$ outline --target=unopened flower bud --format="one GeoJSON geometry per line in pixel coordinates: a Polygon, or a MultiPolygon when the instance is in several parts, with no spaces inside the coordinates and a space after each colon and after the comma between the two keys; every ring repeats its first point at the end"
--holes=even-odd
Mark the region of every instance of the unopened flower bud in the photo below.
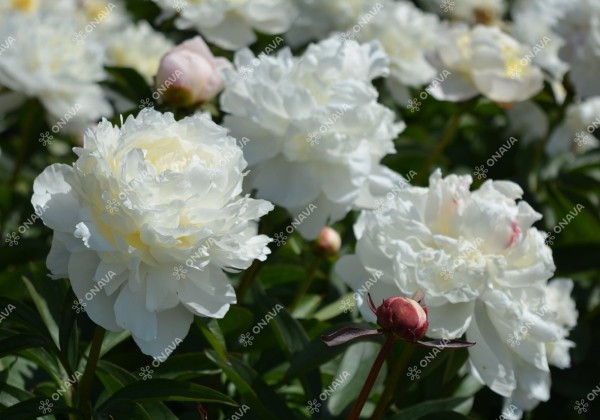
{"type": "Polygon", "coordinates": [[[162,57],[156,79],[157,91],[161,93],[164,101],[180,106],[189,106],[209,101],[217,95],[224,87],[224,80],[221,73],[224,68],[232,68],[232,64],[226,59],[222,57],[215,57],[201,37],[197,36],[182,43],[162,57]]]}
{"type": "Polygon", "coordinates": [[[317,239],[317,247],[319,251],[324,253],[327,255],[335,255],[339,250],[341,246],[341,238],[338,232],[331,227],[325,226],[321,230],[317,239]]]}
{"type": "Polygon", "coordinates": [[[377,323],[385,330],[391,331],[401,338],[408,341],[415,342],[421,339],[427,331],[428,327],[428,319],[427,308],[416,301],[408,298],[400,297],[393,297],[384,300],[383,304],[377,308],[376,313],[377,319],[377,323]]]}

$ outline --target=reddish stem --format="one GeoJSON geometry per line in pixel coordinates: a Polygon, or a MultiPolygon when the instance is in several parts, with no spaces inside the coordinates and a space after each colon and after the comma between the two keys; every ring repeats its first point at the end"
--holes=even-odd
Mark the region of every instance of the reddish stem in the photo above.
{"type": "Polygon", "coordinates": [[[395,342],[395,338],[392,334],[388,334],[385,342],[378,355],[364,384],[358,399],[348,417],[347,420],[358,420],[367,399],[371,391],[375,381],[383,364],[395,342]]]}

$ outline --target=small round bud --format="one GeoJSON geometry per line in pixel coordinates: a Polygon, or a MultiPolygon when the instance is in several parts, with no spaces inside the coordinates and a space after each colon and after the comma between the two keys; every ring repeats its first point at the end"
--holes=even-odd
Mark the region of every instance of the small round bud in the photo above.
{"type": "Polygon", "coordinates": [[[322,228],[319,235],[317,239],[317,247],[319,251],[324,253],[327,255],[335,255],[339,250],[341,246],[341,238],[338,232],[331,228],[326,226],[322,228]]]}
{"type": "Polygon", "coordinates": [[[392,332],[402,339],[413,342],[420,340],[425,334],[428,328],[428,321],[427,308],[421,305],[416,301],[408,298],[400,297],[393,297],[384,300],[383,304],[377,308],[376,313],[377,319],[377,323],[384,329],[392,332]]]}

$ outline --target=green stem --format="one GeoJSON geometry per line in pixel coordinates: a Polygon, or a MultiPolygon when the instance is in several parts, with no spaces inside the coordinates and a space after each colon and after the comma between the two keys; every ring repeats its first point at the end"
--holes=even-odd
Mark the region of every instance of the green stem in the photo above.
{"type": "Polygon", "coordinates": [[[304,281],[300,289],[294,299],[292,303],[288,309],[292,314],[310,287],[314,278],[314,276],[320,264],[321,260],[321,256],[315,256],[313,262],[308,270],[304,281]]]}
{"type": "Polygon", "coordinates": [[[392,334],[388,334],[386,340],[379,353],[372,367],[355,404],[347,419],[348,420],[358,420],[360,415],[377,377],[383,364],[395,342],[395,338],[392,334]]]}
{"type": "Polygon", "coordinates": [[[371,420],[380,420],[386,412],[395,392],[401,376],[406,370],[408,363],[414,352],[416,345],[409,345],[403,352],[400,358],[396,359],[386,380],[384,391],[379,400],[372,416],[371,420]]]}
{"type": "Polygon", "coordinates": [[[96,367],[100,357],[100,353],[102,344],[106,330],[99,326],[97,326],[91,344],[90,353],[89,351],[88,359],[80,386],[78,405],[80,410],[88,415],[87,417],[89,417],[91,406],[89,402],[90,398],[92,384],[95,373],[96,367]]]}
{"type": "Polygon", "coordinates": [[[421,184],[428,178],[431,166],[437,161],[447,146],[451,143],[454,138],[459,126],[460,120],[464,113],[471,107],[474,102],[472,101],[468,101],[455,113],[449,121],[442,135],[442,139],[436,146],[433,152],[429,156],[426,162],[420,169],[416,177],[416,184],[421,184]]]}

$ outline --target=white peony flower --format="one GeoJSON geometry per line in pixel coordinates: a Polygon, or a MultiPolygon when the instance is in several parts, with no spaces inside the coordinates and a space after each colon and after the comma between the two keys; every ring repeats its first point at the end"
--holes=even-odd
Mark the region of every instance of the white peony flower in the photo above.
{"type": "Polygon", "coordinates": [[[316,41],[326,38],[333,32],[342,31],[348,34],[350,39],[355,39],[359,31],[364,28],[369,21],[382,10],[389,11],[394,2],[390,0],[329,0],[325,1],[315,0],[294,0],[299,12],[290,29],[285,35],[287,43],[293,47],[298,47],[312,41],[316,41]],[[356,30],[351,29],[356,25],[356,30]]]}
{"type": "Polygon", "coordinates": [[[439,100],[462,101],[481,94],[494,101],[507,103],[523,101],[533,96],[543,88],[543,75],[540,69],[527,60],[527,48],[496,27],[478,25],[471,29],[464,25],[448,26],[441,32],[436,55],[431,59],[441,73],[444,69],[452,73],[446,80],[430,89],[432,96],[439,100]]]}
{"type": "Polygon", "coordinates": [[[569,68],[568,64],[559,58],[558,53],[565,40],[552,29],[559,19],[573,3],[571,0],[519,0],[513,6],[511,13],[513,20],[511,33],[518,40],[529,47],[534,54],[532,62],[550,73],[552,82],[560,83],[569,68]]]}
{"type": "Polygon", "coordinates": [[[582,153],[593,148],[598,147],[600,143],[593,133],[596,128],[600,127],[600,96],[596,96],[588,99],[580,103],[572,104],[567,107],[564,120],[554,129],[546,146],[546,152],[553,156],[569,152],[582,153]]]}
{"type": "Polygon", "coordinates": [[[153,85],[153,78],[157,73],[162,56],[168,52],[175,45],[160,32],[156,32],[146,21],[141,21],[134,25],[128,25],[123,30],[113,33],[107,41],[106,51],[107,59],[107,65],[112,66],[133,68],[142,75],[149,85],[153,85]]]}
{"type": "Polygon", "coordinates": [[[570,367],[570,360],[569,349],[575,347],[575,343],[565,338],[569,335],[569,330],[576,326],[578,314],[574,301],[570,299],[565,299],[565,296],[570,296],[573,288],[573,282],[569,279],[557,278],[550,281],[546,290],[546,304],[555,311],[556,317],[554,321],[561,329],[561,333],[560,340],[546,343],[546,350],[548,354],[549,363],[560,368],[566,368],[570,367]]]}
{"type": "Polygon", "coordinates": [[[234,59],[239,73],[226,72],[226,87],[221,97],[222,109],[230,114],[223,121],[235,137],[247,136],[250,140],[244,148],[244,153],[251,169],[247,182],[248,189],[256,189],[259,197],[267,199],[287,209],[293,219],[310,205],[317,208],[297,229],[306,238],[314,239],[325,224],[342,219],[354,205],[374,205],[371,195],[377,192],[376,176],[389,173],[379,163],[382,157],[394,151],[393,139],[403,128],[403,124],[394,123],[395,113],[377,102],[378,94],[371,82],[374,78],[388,74],[388,60],[378,43],[360,44],[355,41],[344,42],[336,37],[309,46],[302,57],[293,57],[287,48],[275,56],[262,56],[259,62],[249,50],[238,52],[234,59]]]}
{"type": "Polygon", "coordinates": [[[600,95],[600,85],[597,70],[600,65],[600,3],[596,0],[582,0],[575,2],[571,2],[569,11],[556,22],[555,29],[564,39],[565,43],[560,50],[559,56],[570,65],[570,79],[573,84],[578,95],[584,98],[600,95]]]}
{"type": "Polygon", "coordinates": [[[518,185],[507,181],[487,181],[477,190],[470,193],[471,177],[451,175],[443,179],[439,170],[431,175],[429,188],[409,188],[396,195],[397,199],[381,212],[363,211],[354,227],[357,239],[356,254],[342,257],[335,270],[354,289],[363,317],[370,321],[376,321],[366,302],[365,282],[378,270],[380,275],[368,290],[377,306],[386,298],[399,295],[410,296],[420,289],[424,292],[429,314],[429,337],[455,339],[466,333],[467,341],[478,343],[469,349],[471,372],[497,393],[507,398],[507,402],[527,411],[548,398],[550,381],[546,347],[550,343],[561,343],[573,323],[572,304],[559,305],[546,297],[549,287],[546,283],[555,270],[550,248],[544,244],[544,235],[531,225],[542,217],[523,201],[517,201],[524,193],[518,185]],[[563,314],[557,319],[556,312],[563,314]]]}
{"type": "Polygon", "coordinates": [[[63,131],[77,132],[103,116],[110,116],[112,111],[98,83],[104,79],[104,71],[102,65],[102,54],[97,45],[90,43],[78,46],[70,39],[78,27],[77,23],[65,16],[54,14],[39,14],[27,15],[22,14],[13,16],[0,25],[0,39],[14,38],[14,43],[2,53],[0,64],[0,84],[14,91],[29,97],[37,97],[42,103],[49,114],[47,118],[49,124],[53,125],[60,121],[68,121],[63,131]]]}
{"type": "Polygon", "coordinates": [[[288,30],[296,16],[297,12],[292,0],[216,0],[177,2],[170,0],[152,0],[168,13],[179,13],[176,23],[177,29],[196,29],[209,41],[225,49],[236,50],[253,43],[257,40],[254,30],[268,34],[279,34],[288,30]]]}
{"type": "Polygon", "coordinates": [[[502,16],[506,8],[506,0],[421,0],[426,9],[437,13],[443,16],[466,21],[471,23],[494,24],[502,20],[502,16]]]}
{"type": "Polygon", "coordinates": [[[45,224],[54,230],[54,239],[46,262],[53,278],[68,277],[78,298],[86,301],[86,311],[93,321],[109,330],[130,330],[135,341],[144,353],[157,356],[176,338],[182,339],[187,333],[194,315],[221,318],[236,301],[235,292],[223,270],[234,271],[248,268],[254,259],[265,260],[270,238],[257,234],[256,220],[274,207],[268,202],[240,196],[245,163],[241,150],[223,128],[204,117],[189,117],[177,122],[170,113],[162,114],[151,109],[143,109],[137,118],[130,116],[119,129],[104,119],[95,130],[86,132],[84,147],[74,149],[79,157],[72,167],[62,164],[51,165],[34,181],[33,208],[45,207],[42,217],[45,224]]]}
{"type": "Polygon", "coordinates": [[[390,59],[390,76],[386,81],[399,102],[405,102],[404,98],[408,96],[406,86],[419,87],[432,81],[436,74],[436,70],[425,58],[426,53],[434,50],[438,40],[437,32],[439,24],[439,20],[436,15],[424,13],[409,2],[399,2],[390,4],[378,11],[371,20],[365,23],[356,34],[357,38],[362,41],[379,40],[390,59]]]}

